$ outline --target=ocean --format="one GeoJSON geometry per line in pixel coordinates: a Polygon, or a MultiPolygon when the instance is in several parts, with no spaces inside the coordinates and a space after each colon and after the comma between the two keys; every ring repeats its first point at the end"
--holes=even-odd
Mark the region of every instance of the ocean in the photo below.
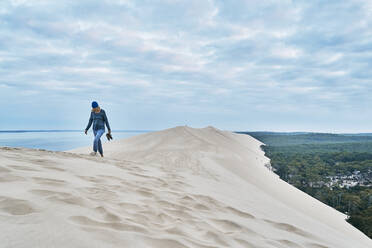
{"type": "MultiPolygon", "coordinates": [[[[80,147],[92,145],[94,135],[91,129],[86,136],[83,131],[77,130],[36,130],[32,131],[16,130],[11,131],[0,131],[0,147],[6,146],[9,147],[24,147],[29,148],[44,149],[54,151],[64,151],[69,150],[80,147]]],[[[127,138],[132,136],[142,134],[150,131],[141,131],[137,130],[133,131],[129,130],[122,130],[120,131],[112,131],[112,135],[114,140],[118,139],[127,138]]],[[[104,143],[108,142],[106,137],[104,134],[101,139],[104,143]]]]}

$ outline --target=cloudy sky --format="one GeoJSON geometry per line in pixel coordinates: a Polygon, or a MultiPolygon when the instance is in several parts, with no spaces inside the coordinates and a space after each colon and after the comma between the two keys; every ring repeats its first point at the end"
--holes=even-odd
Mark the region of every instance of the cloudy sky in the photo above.
{"type": "Polygon", "coordinates": [[[229,130],[315,131],[328,132],[372,132],[372,0],[287,1],[261,0],[82,0],[0,0],[0,102],[2,109],[0,129],[84,129],[89,118],[91,101],[96,99],[107,113],[113,129],[160,129],[181,125],[200,127],[211,125],[229,130]]]}

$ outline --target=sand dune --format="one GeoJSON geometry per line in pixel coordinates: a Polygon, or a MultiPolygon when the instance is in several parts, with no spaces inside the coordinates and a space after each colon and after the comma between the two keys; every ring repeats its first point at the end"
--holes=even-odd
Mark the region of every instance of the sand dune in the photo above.
{"type": "Polygon", "coordinates": [[[319,248],[328,247],[363,248],[372,247],[372,241],[345,221],[345,215],[325,205],[281,180],[265,166],[270,162],[259,147],[262,143],[247,135],[241,135],[218,130],[212,127],[197,129],[186,127],[178,127],[158,132],[150,133],[104,144],[106,158],[92,157],[87,154],[91,148],[82,148],[67,152],[53,152],[42,150],[7,148],[0,148],[0,233],[1,247],[157,247],[165,248],[192,247],[303,247],[319,248]]]}

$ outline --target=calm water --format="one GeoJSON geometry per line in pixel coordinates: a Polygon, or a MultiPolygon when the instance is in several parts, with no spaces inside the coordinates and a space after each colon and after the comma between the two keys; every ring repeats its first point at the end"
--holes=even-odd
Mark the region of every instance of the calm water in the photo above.
{"type": "MultiPolygon", "coordinates": [[[[50,150],[57,151],[63,151],[72,149],[84,146],[92,145],[93,138],[93,134],[90,130],[86,136],[82,131],[45,131],[41,130],[39,131],[0,131],[0,146],[34,148],[50,150]]],[[[123,138],[127,138],[132,136],[142,134],[150,131],[112,131],[112,135],[114,140],[123,138]]],[[[104,134],[101,139],[104,142],[108,142],[104,134]]]]}

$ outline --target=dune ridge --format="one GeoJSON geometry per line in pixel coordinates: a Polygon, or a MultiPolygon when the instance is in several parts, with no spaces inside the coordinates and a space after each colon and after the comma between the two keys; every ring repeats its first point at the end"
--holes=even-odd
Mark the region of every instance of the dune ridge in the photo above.
{"type": "Polygon", "coordinates": [[[372,248],[372,241],[366,236],[345,221],[345,215],[327,206],[279,179],[277,175],[268,169],[269,160],[260,148],[262,143],[247,135],[237,134],[210,127],[198,129],[183,126],[137,136],[104,144],[106,158],[88,156],[91,147],[81,148],[66,152],[57,152],[20,148],[0,148],[0,241],[8,247],[160,247],[164,248],[191,247],[346,247],[372,248]]]}

